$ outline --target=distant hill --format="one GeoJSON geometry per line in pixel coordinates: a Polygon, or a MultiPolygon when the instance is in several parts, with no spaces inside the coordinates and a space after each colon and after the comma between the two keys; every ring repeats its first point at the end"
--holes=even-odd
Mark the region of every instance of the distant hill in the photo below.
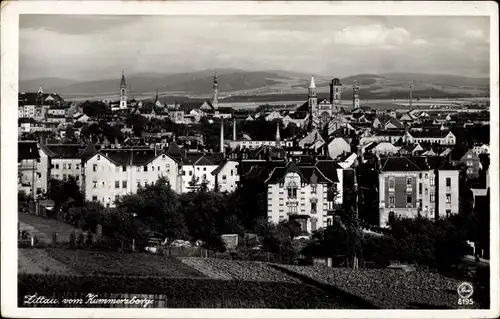
{"type": "MultiPolygon", "coordinates": [[[[176,96],[194,99],[199,98],[205,98],[212,94],[213,77],[216,71],[219,78],[219,90],[222,99],[235,100],[247,100],[253,97],[262,97],[274,95],[302,96],[307,94],[311,74],[296,72],[274,70],[270,71],[247,71],[235,69],[215,69],[171,74],[150,73],[126,74],[129,95],[139,98],[153,98],[157,88],[161,96],[176,96]]],[[[461,96],[465,97],[489,94],[489,79],[447,75],[394,73],[386,74],[360,74],[340,79],[346,99],[350,95],[352,84],[356,80],[361,89],[360,93],[363,98],[395,98],[404,97],[408,94],[410,82],[414,80],[413,91],[414,96],[431,97],[461,96]]],[[[72,80],[53,78],[43,78],[34,80],[20,81],[19,86],[20,91],[36,91],[41,84],[45,92],[56,92],[67,99],[76,98],[117,98],[120,82],[119,74],[116,78],[79,82],[72,80]]],[[[319,94],[327,94],[329,90],[329,83],[333,77],[329,77],[322,75],[314,75],[319,94]]]]}

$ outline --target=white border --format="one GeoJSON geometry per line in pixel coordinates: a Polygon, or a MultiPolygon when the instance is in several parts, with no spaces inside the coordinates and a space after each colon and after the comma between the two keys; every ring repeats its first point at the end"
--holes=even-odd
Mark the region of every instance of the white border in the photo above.
{"type": "Polygon", "coordinates": [[[221,2],[123,1],[1,1],[1,176],[2,180],[1,225],[1,254],[2,258],[1,277],[1,306],[2,316],[31,318],[36,317],[49,318],[73,317],[77,318],[94,317],[122,318],[129,317],[143,318],[147,317],[224,318],[249,318],[254,317],[277,318],[285,317],[296,318],[394,318],[493,318],[499,316],[499,259],[498,246],[494,243],[499,243],[498,186],[498,110],[499,106],[498,77],[498,5],[494,2],[472,1],[422,2],[378,2],[373,1],[357,2],[299,2],[225,1],[221,2]],[[444,16],[463,15],[490,16],[490,31],[491,139],[491,245],[491,296],[492,308],[488,310],[344,310],[264,310],[246,309],[242,310],[226,309],[209,310],[175,309],[79,309],[17,308],[17,250],[16,245],[17,193],[16,186],[17,129],[18,56],[19,24],[19,14],[101,14],[156,15],[160,14],[179,15],[366,15],[433,15],[444,16]]]}

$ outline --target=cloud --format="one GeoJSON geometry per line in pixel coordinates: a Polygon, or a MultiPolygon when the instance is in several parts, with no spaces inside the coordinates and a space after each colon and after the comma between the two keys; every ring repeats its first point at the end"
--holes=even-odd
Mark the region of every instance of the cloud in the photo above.
{"type": "Polygon", "coordinates": [[[367,25],[361,26],[348,27],[334,33],[335,43],[340,44],[358,46],[381,45],[402,44],[406,42],[410,39],[410,35],[408,31],[403,28],[397,27],[390,29],[385,28],[380,25],[367,25]]]}
{"type": "Polygon", "coordinates": [[[20,17],[20,54],[23,58],[20,65],[20,78],[65,77],[88,79],[115,77],[124,68],[128,75],[137,72],[187,72],[197,70],[229,67],[252,70],[277,69],[343,77],[358,73],[409,72],[442,72],[460,74],[465,67],[471,73],[489,68],[488,46],[484,39],[489,37],[489,19],[479,17],[408,17],[322,16],[101,16],[36,15],[20,17]]]}

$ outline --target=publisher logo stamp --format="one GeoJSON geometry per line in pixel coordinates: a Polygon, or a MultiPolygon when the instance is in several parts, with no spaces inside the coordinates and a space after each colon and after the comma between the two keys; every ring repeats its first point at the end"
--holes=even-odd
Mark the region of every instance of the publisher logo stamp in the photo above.
{"type": "Polygon", "coordinates": [[[472,305],[474,302],[471,298],[474,292],[472,284],[471,284],[467,282],[463,282],[458,286],[457,291],[459,296],[458,303],[460,305],[472,305]]]}

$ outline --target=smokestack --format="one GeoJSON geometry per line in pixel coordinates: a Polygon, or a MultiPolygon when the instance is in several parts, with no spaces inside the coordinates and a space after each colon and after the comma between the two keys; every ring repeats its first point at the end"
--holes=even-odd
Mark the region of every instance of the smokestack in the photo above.
{"type": "Polygon", "coordinates": [[[236,118],[233,118],[233,141],[236,141],[237,140],[236,127],[236,118]]]}
{"type": "Polygon", "coordinates": [[[220,151],[223,155],[224,153],[224,130],[223,119],[221,119],[221,123],[220,138],[220,151]]]}
{"type": "Polygon", "coordinates": [[[409,99],[409,106],[411,110],[412,107],[412,84],[410,84],[410,88],[409,99]]]}

